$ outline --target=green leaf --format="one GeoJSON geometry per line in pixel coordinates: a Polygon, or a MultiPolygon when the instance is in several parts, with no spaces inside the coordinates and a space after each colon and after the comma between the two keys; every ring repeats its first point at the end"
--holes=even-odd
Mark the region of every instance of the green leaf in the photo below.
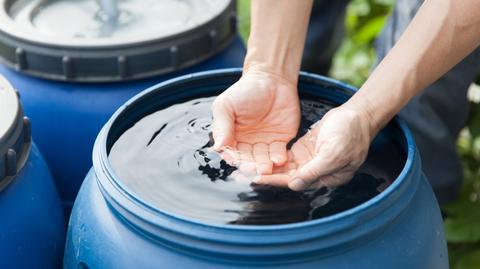
{"type": "Polygon", "coordinates": [[[471,243],[480,242],[480,202],[461,201],[442,207],[448,216],[445,221],[445,230],[447,241],[450,243],[471,243]]]}
{"type": "Polygon", "coordinates": [[[238,16],[239,24],[239,29],[240,35],[245,44],[248,39],[248,38],[250,31],[250,9],[251,1],[249,0],[238,0],[237,3],[238,16]]]}
{"type": "Polygon", "coordinates": [[[370,1],[366,0],[355,0],[351,1],[347,8],[347,16],[366,16],[370,13],[371,9],[371,5],[370,1]]]}
{"type": "Polygon", "coordinates": [[[393,6],[395,4],[395,0],[373,0],[373,2],[375,2],[377,4],[387,6],[393,6]]]}
{"type": "Polygon", "coordinates": [[[460,257],[454,268],[455,269],[480,269],[480,249],[476,249],[478,250],[472,251],[460,257]]]}
{"type": "Polygon", "coordinates": [[[378,16],[380,17],[373,18],[370,20],[364,25],[359,29],[358,29],[353,37],[354,42],[360,44],[368,44],[372,42],[381,30],[385,22],[386,18],[385,16],[378,16]]]}
{"type": "Polygon", "coordinates": [[[445,220],[445,229],[446,235],[448,242],[455,243],[471,243],[480,242],[480,228],[479,226],[480,218],[476,217],[472,218],[473,217],[464,216],[466,217],[461,217],[453,219],[449,219],[445,220]]]}
{"type": "Polygon", "coordinates": [[[346,16],[345,23],[346,29],[349,31],[353,31],[356,27],[358,25],[359,17],[357,15],[353,15],[351,14],[346,16]]]}

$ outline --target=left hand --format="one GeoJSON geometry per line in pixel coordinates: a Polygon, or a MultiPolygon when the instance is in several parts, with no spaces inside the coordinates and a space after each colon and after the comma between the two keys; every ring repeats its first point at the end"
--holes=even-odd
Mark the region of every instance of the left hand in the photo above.
{"type": "Polygon", "coordinates": [[[266,184],[278,186],[287,186],[291,189],[297,191],[319,188],[323,186],[332,187],[341,185],[349,181],[366,158],[372,137],[369,119],[357,110],[341,106],[330,111],[318,122],[314,126],[312,130],[296,141],[290,150],[288,163],[283,166],[275,168],[272,175],[261,175],[253,181],[258,184],[266,184]]]}

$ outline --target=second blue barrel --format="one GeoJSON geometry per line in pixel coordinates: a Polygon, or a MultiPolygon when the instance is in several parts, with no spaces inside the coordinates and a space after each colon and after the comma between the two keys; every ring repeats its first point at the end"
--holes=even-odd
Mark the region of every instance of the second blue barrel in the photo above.
{"type": "Polygon", "coordinates": [[[119,4],[112,10],[98,5],[109,1],[82,0],[76,1],[2,1],[0,16],[0,58],[3,64],[0,68],[0,74],[4,75],[22,95],[25,110],[32,120],[33,135],[51,168],[67,213],[71,207],[81,183],[91,164],[91,152],[96,135],[101,127],[118,107],[141,90],[172,77],[187,73],[218,68],[241,66],[246,49],[237,35],[235,2],[228,0],[175,1],[171,0],[110,1],[119,4]]]}
{"type": "Polygon", "coordinates": [[[24,114],[16,93],[8,82],[0,75],[0,220],[0,267],[6,269],[39,268],[45,269],[60,268],[62,259],[65,234],[65,228],[63,209],[51,174],[40,152],[31,139],[30,121],[24,114]]]}
{"type": "MultiPolygon", "coordinates": [[[[389,123],[375,138],[365,165],[372,163],[383,172],[372,174],[391,179],[382,181],[365,174],[357,174],[350,183],[335,189],[324,188],[313,191],[314,200],[309,198],[312,192],[298,193],[287,189],[251,184],[231,177],[235,171],[209,150],[208,134],[211,118],[208,102],[239,79],[242,71],[234,69],[205,72],[176,78],[152,87],[128,101],[113,115],[97,137],[93,153],[93,165],[82,186],[73,209],[68,230],[64,261],[64,268],[275,268],[444,269],[448,268],[448,256],[440,210],[431,188],[422,172],[420,158],[411,134],[406,125],[397,119],[389,123]],[[121,141],[129,141],[130,145],[119,152],[121,141]],[[381,152],[380,158],[370,159],[371,153],[381,152]]],[[[310,126],[326,109],[342,104],[354,93],[354,89],[337,81],[311,74],[300,74],[299,91],[302,102],[302,112],[310,126]]],[[[372,172],[375,166],[364,166],[359,171],[372,172]]]]}

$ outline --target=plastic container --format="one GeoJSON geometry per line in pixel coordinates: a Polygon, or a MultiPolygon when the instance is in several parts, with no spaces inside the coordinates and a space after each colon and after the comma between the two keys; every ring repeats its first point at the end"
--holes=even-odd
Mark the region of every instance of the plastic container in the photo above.
{"type": "Polygon", "coordinates": [[[24,116],[16,93],[6,80],[0,76],[0,214],[1,218],[0,225],[0,267],[5,269],[14,268],[57,268],[61,265],[66,228],[61,203],[50,172],[42,156],[31,139],[31,134],[29,120],[24,116]]]}
{"type": "MultiPolygon", "coordinates": [[[[199,23],[169,34],[159,32],[130,37],[93,38],[76,38],[55,34],[51,36],[44,34],[44,29],[36,24],[35,18],[45,12],[52,15],[52,20],[61,15],[48,11],[63,2],[12,1],[2,0],[0,11],[0,59],[3,64],[0,68],[0,73],[6,77],[21,94],[26,113],[31,117],[34,138],[44,155],[56,181],[62,201],[68,214],[83,179],[91,166],[91,153],[96,135],[114,111],[134,95],[150,86],[178,75],[210,69],[241,66],[245,53],[244,45],[237,35],[235,2],[228,0],[203,0],[203,2],[219,3],[208,16],[201,14],[204,18],[199,23]],[[23,8],[32,22],[28,21],[26,26],[19,22],[17,13],[22,14],[23,8]]],[[[67,3],[83,5],[90,1],[63,1],[67,3]]],[[[198,1],[183,1],[192,5],[200,5],[198,1]]],[[[136,1],[123,1],[119,4],[128,4],[136,1]]],[[[176,2],[169,0],[158,1],[163,2],[176,2]]],[[[92,5],[97,1],[91,0],[92,5]]]]}
{"type": "MultiPolygon", "coordinates": [[[[209,224],[166,212],[145,202],[142,198],[125,187],[112,171],[107,155],[115,140],[134,123],[144,116],[165,107],[195,98],[217,95],[240,78],[240,69],[227,69],[184,76],[156,85],[137,95],[120,108],[105,125],[96,140],[93,155],[93,167],[83,184],[72,212],[68,230],[64,261],[65,268],[256,268],[260,267],[281,268],[384,268],[437,269],[448,268],[448,257],[440,211],[432,191],[422,172],[420,159],[411,134],[406,126],[396,118],[374,140],[374,146],[395,142],[400,143],[407,159],[400,174],[386,190],[361,205],[334,215],[312,221],[281,225],[251,226],[209,224]]],[[[345,102],[355,91],[347,85],[321,76],[303,73],[300,77],[299,86],[300,95],[318,96],[339,104],[345,102]]]]}

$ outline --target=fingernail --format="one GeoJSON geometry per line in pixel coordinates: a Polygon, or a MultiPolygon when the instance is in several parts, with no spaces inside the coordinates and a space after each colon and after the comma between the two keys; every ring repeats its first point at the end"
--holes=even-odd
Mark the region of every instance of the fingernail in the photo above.
{"type": "Polygon", "coordinates": [[[274,165],[277,166],[281,166],[285,164],[286,160],[282,159],[284,158],[278,157],[274,157],[271,159],[274,165]]]}
{"type": "Polygon", "coordinates": [[[260,174],[271,174],[272,172],[272,165],[268,164],[258,164],[257,167],[257,173],[260,174]]]}
{"type": "Polygon", "coordinates": [[[252,181],[257,184],[261,182],[261,176],[255,176],[252,181]]]}
{"type": "Polygon", "coordinates": [[[220,149],[219,145],[216,143],[212,146],[212,149],[215,151],[219,151],[220,149]]]}
{"type": "Polygon", "coordinates": [[[279,163],[280,161],[281,160],[277,157],[272,157],[271,160],[272,161],[274,165],[279,163]]]}
{"type": "Polygon", "coordinates": [[[234,156],[228,151],[223,151],[221,154],[222,158],[227,162],[227,164],[234,166],[236,165],[236,161],[234,156]]]}
{"type": "Polygon", "coordinates": [[[302,190],[308,187],[304,180],[300,179],[301,178],[296,178],[289,182],[288,187],[293,190],[302,190]]]}
{"type": "Polygon", "coordinates": [[[244,175],[248,176],[252,176],[257,174],[256,172],[256,168],[254,163],[247,162],[243,162],[242,164],[241,162],[238,168],[244,175]]]}

